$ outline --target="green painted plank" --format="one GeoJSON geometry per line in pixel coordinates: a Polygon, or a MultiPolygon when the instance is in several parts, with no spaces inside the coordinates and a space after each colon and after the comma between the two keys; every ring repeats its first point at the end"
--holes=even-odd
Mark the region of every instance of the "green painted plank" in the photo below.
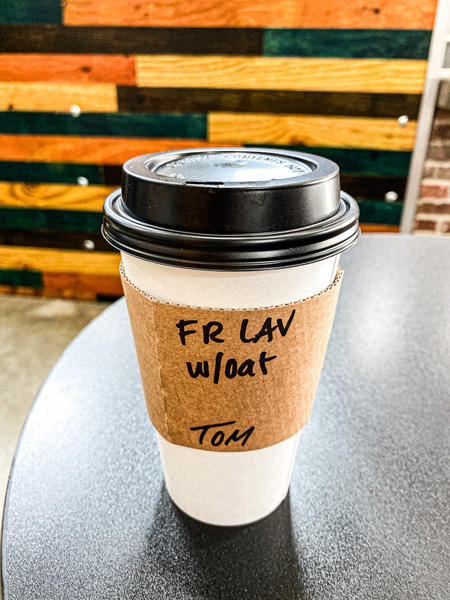
{"type": "MultiPolygon", "coordinates": [[[[4,229],[38,230],[76,232],[100,232],[103,214],[94,212],[30,209],[0,208],[0,227],[4,229]]],[[[362,200],[359,204],[361,212],[361,222],[366,223],[387,224],[398,225],[400,221],[402,203],[387,203],[382,201],[362,200]]]]}
{"type": "Polygon", "coordinates": [[[102,213],[83,211],[53,210],[10,208],[0,208],[0,228],[7,229],[36,229],[53,230],[73,232],[73,231],[84,232],[100,232],[102,221],[102,213]]]}
{"type": "Polygon", "coordinates": [[[77,177],[86,177],[91,184],[103,184],[103,179],[102,168],[96,165],[55,163],[31,163],[18,162],[0,161],[0,181],[32,183],[56,183],[77,184],[77,177]]]}
{"type": "Polygon", "coordinates": [[[286,56],[357,58],[408,59],[427,60],[432,32],[427,30],[418,30],[336,29],[265,29],[263,43],[263,56],[286,56]]]}
{"type": "Polygon", "coordinates": [[[15,24],[35,24],[39,23],[58,24],[62,24],[62,9],[60,0],[2,0],[0,3],[0,23],[15,24]]]}
{"type": "MultiPolygon", "coordinates": [[[[399,177],[407,177],[408,173],[411,156],[411,152],[397,151],[387,151],[364,149],[355,149],[324,147],[300,146],[268,146],[270,147],[309,153],[319,155],[334,161],[338,164],[342,173],[349,174],[371,175],[399,177]]],[[[256,145],[245,145],[248,147],[259,147],[256,145]]]]}
{"type": "Polygon", "coordinates": [[[381,201],[367,201],[363,200],[358,202],[360,210],[360,222],[368,224],[399,225],[400,222],[403,204],[401,203],[389,203],[381,201]]]}
{"type": "Polygon", "coordinates": [[[0,284],[14,286],[14,287],[23,286],[35,288],[39,288],[43,287],[41,272],[25,270],[0,270],[0,284]]]}
{"type": "Polygon", "coordinates": [[[156,137],[190,139],[207,139],[207,114],[147,114],[139,113],[135,114],[107,113],[83,113],[78,117],[73,117],[69,114],[34,112],[15,112],[5,111],[0,113],[0,133],[41,134],[48,134],[92,136],[149,137],[156,137]]]}

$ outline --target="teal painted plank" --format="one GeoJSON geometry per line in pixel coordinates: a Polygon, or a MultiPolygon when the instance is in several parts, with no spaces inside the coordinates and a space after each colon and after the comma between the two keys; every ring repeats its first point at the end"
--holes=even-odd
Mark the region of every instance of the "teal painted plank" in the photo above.
{"type": "Polygon", "coordinates": [[[8,285],[16,287],[19,286],[23,286],[35,288],[39,288],[43,287],[41,272],[22,270],[0,270],[0,285],[8,285]]]}
{"type": "Polygon", "coordinates": [[[69,114],[33,112],[14,112],[6,111],[0,113],[0,133],[41,134],[48,134],[94,136],[147,137],[156,137],[190,139],[207,139],[207,116],[203,114],[155,114],[83,113],[78,117],[73,117],[69,114]]]}
{"type": "Polygon", "coordinates": [[[102,218],[102,213],[83,211],[51,210],[12,208],[0,208],[0,228],[5,229],[37,229],[52,230],[72,232],[76,231],[81,232],[98,232],[101,230],[102,218]]]}
{"type": "MultiPolygon", "coordinates": [[[[332,160],[338,164],[342,173],[347,174],[375,175],[382,176],[407,177],[408,173],[411,156],[411,152],[397,151],[387,151],[364,149],[333,148],[325,147],[297,146],[282,146],[284,147],[270,146],[273,148],[281,148],[283,149],[316,154],[332,160]]],[[[257,145],[245,145],[248,147],[257,147],[257,145]]]]}
{"type": "Polygon", "coordinates": [[[399,225],[403,206],[401,203],[389,203],[381,201],[367,201],[363,200],[358,202],[360,210],[360,222],[368,224],[399,225]]]}
{"type": "MultiPolygon", "coordinates": [[[[0,208],[0,228],[9,229],[48,230],[74,232],[100,232],[103,214],[94,212],[73,211],[12,208],[0,208]]],[[[398,225],[400,221],[402,203],[388,203],[381,201],[363,200],[359,202],[362,223],[387,224],[398,225]]]]}
{"type": "Polygon", "coordinates": [[[35,24],[39,23],[58,24],[62,24],[62,12],[60,0],[0,0],[0,23],[15,24],[25,23],[26,24],[35,24]]]}
{"type": "Polygon", "coordinates": [[[265,29],[263,43],[263,56],[286,56],[357,58],[408,59],[427,59],[432,32],[427,30],[397,30],[387,29],[383,30],[355,29],[265,29]]]}
{"type": "Polygon", "coordinates": [[[57,183],[76,184],[78,176],[86,177],[91,184],[103,184],[103,176],[101,167],[95,165],[77,164],[51,163],[28,163],[18,162],[0,161],[0,181],[32,183],[57,183]]]}

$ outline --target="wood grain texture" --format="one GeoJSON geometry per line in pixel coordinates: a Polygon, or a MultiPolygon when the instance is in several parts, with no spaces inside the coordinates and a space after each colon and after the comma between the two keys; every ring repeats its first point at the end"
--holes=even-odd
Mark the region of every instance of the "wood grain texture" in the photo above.
{"type": "Polygon", "coordinates": [[[372,148],[382,150],[412,150],[414,142],[416,123],[411,121],[407,127],[401,128],[396,120],[386,119],[368,119],[344,117],[302,116],[256,114],[210,113],[208,118],[209,142],[221,144],[225,142],[232,143],[289,145],[324,146],[354,148],[372,148]]]}
{"type": "Polygon", "coordinates": [[[47,182],[48,183],[58,183],[77,184],[77,177],[84,177],[92,184],[101,184],[103,180],[102,168],[96,165],[57,163],[21,162],[5,161],[0,161],[0,181],[35,183],[47,182]]]}
{"type": "Polygon", "coordinates": [[[369,200],[378,200],[383,201],[386,193],[391,191],[395,192],[400,200],[404,198],[406,182],[406,178],[398,177],[363,176],[359,175],[349,175],[341,173],[340,180],[341,184],[341,188],[355,198],[369,200]]]}
{"type": "Polygon", "coordinates": [[[95,275],[104,275],[117,276],[119,271],[120,257],[118,253],[87,252],[71,250],[45,249],[15,246],[0,246],[0,269],[27,270],[60,273],[79,273],[95,275]]]}
{"type": "Polygon", "coordinates": [[[75,119],[69,114],[60,114],[40,112],[25,112],[8,111],[0,113],[0,133],[74,135],[81,136],[110,135],[124,137],[140,137],[144,138],[157,137],[184,139],[206,139],[207,133],[207,120],[206,115],[191,114],[149,114],[83,113],[75,119]]]}
{"type": "Polygon", "coordinates": [[[123,295],[123,290],[120,276],[108,275],[95,275],[80,273],[63,273],[45,272],[42,274],[43,284],[45,289],[59,291],[71,290],[78,291],[89,291],[99,295],[105,296],[118,297],[123,295]]]}
{"type": "Polygon", "coordinates": [[[32,229],[4,229],[0,228],[0,245],[17,246],[27,246],[45,248],[58,248],[85,251],[86,252],[116,252],[112,246],[104,239],[100,231],[87,233],[83,232],[72,232],[52,230],[32,229]],[[87,240],[93,243],[95,247],[91,250],[86,250],[84,245],[87,240]]]}
{"type": "Polygon", "coordinates": [[[261,27],[336,28],[376,28],[432,29],[436,0],[392,0],[388,2],[384,0],[335,0],[332,5],[326,0],[283,0],[263,2],[259,0],[192,0],[188,3],[177,0],[144,0],[132,6],[127,0],[65,0],[64,21],[67,25],[132,25],[192,27],[196,26],[261,27]]]}
{"type": "Polygon", "coordinates": [[[421,96],[420,94],[396,94],[345,92],[322,92],[279,90],[247,90],[192,88],[157,88],[126,86],[117,86],[119,112],[146,113],[158,112],[205,113],[213,111],[230,112],[254,112],[302,114],[313,114],[391,118],[396,118],[404,113],[411,119],[417,118],[421,96]]]}
{"type": "Polygon", "coordinates": [[[57,55],[45,54],[6,54],[0,54],[0,81],[33,82],[86,83],[111,83],[123,85],[131,85],[135,83],[135,61],[134,57],[118,55],[105,56],[101,55],[83,55],[61,54],[57,55]]]}
{"type": "Polygon", "coordinates": [[[17,295],[21,295],[37,297],[41,297],[43,292],[42,288],[37,288],[21,286],[0,285],[0,295],[10,295],[12,294],[17,295]]]}
{"type": "Polygon", "coordinates": [[[159,55],[157,56],[137,56],[136,61],[137,82],[139,86],[162,87],[247,89],[324,91],[388,93],[421,93],[423,88],[427,61],[411,60],[305,58],[241,57],[213,56],[185,56],[159,55]]]}
{"type": "Polygon", "coordinates": [[[82,163],[121,165],[127,160],[142,154],[184,148],[209,147],[229,145],[206,142],[202,140],[168,139],[145,139],[109,137],[96,137],[21,135],[15,135],[1,134],[0,139],[0,160],[15,161],[82,163]]]}
{"type": "Polygon", "coordinates": [[[12,183],[0,182],[0,207],[52,209],[86,211],[101,212],[105,198],[118,187],[99,186],[93,185],[85,187],[74,185],[42,184],[12,183]]]}
{"type": "Polygon", "coordinates": [[[9,110],[28,111],[69,112],[70,105],[77,105],[85,112],[117,112],[117,98],[116,87],[112,84],[76,84],[31,82],[27,83],[7,82],[0,82],[0,110],[5,111],[9,110]]]}
{"type": "Polygon", "coordinates": [[[263,43],[263,56],[270,56],[337,57],[346,58],[375,58],[398,59],[412,59],[427,60],[431,37],[431,31],[427,30],[375,29],[265,29],[263,43]]]}
{"type": "Polygon", "coordinates": [[[49,24],[45,25],[0,25],[0,37],[3,51],[11,53],[19,52],[42,53],[67,53],[69,49],[72,54],[173,54],[206,55],[210,54],[229,55],[261,55],[263,30],[246,28],[211,28],[135,27],[131,30],[127,27],[70,27],[49,24]]]}

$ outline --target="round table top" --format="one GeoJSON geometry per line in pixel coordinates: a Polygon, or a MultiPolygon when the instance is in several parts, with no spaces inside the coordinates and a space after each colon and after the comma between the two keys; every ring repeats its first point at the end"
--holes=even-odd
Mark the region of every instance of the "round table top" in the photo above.
{"type": "Polygon", "coordinates": [[[448,434],[450,371],[450,240],[420,237],[367,235],[341,259],[345,275],[329,348],[310,423],[301,435],[289,496],[275,513],[258,523],[238,528],[216,528],[192,520],[174,507],[165,490],[154,431],[146,412],[125,303],[121,300],[110,307],[74,340],[52,371],[29,416],[16,453],[7,496],[3,533],[3,581],[5,600],[152,599],[382,599],[447,600],[450,588],[448,507],[450,438],[448,434]]]}

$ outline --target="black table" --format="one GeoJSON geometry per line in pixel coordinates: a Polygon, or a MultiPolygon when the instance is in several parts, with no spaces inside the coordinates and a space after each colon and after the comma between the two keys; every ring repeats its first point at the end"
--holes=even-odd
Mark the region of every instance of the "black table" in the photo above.
{"type": "Polygon", "coordinates": [[[346,272],[331,341],[311,421],[302,434],[289,497],[274,514],[259,523],[240,528],[216,528],[193,521],[173,506],[164,488],[154,431],[146,414],[125,304],[120,300],[87,327],[69,347],[52,372],[35,403],[17,449],[7,497],[3,534],[3,571],[5,600],[150,599],[375,599],[448,600],[450,593],[449,544],[449,460],[450,240],[393,236],[367,236],[341,259],[346,272]]]}

